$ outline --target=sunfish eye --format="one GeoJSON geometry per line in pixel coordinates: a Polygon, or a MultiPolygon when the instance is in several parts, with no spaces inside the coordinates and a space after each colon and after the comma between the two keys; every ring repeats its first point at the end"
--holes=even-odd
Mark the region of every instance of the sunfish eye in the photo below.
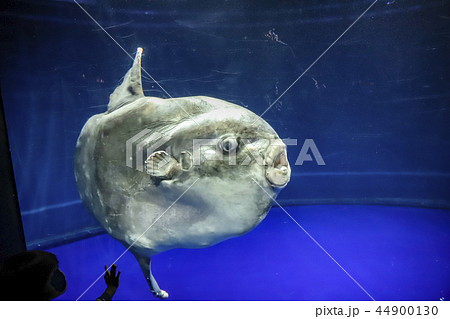
{"type": "Polygon", "coordinates": [[[219,148],[225,153],[229,153],[235,151],[238,146],[238,143],[236,139],[232,137],[226,137],[226,138],[219,142],[219,148]]]}

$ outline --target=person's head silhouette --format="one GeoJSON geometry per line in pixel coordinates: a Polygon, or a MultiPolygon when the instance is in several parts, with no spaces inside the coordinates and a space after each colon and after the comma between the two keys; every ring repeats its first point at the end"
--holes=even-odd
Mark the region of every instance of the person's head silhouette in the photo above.
{"type": "Polygon", "coordinates": [[[7,259],[0,267],[0,300],[51,300],[59,296],[64,293],[67,287],[65,276],[58,268],[59,262],[54,254],[43,251],[33,250],[16,254],[7,259]]]}

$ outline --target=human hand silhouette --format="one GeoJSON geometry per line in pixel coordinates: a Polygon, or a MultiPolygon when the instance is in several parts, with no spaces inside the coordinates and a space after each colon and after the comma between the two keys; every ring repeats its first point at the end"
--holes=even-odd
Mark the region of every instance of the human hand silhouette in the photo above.
{"type": "Polygon", "coordinates": [[[108,269],[107,265],[105,265],[105,273],[104,277],[106,285],[109,287],[111,287],[118,288],[119,284],[120,271],[119,270],[116,276],[116,270],[117,268],[115,264],[113,264],[110,269],[110,272],[108,269]]]}

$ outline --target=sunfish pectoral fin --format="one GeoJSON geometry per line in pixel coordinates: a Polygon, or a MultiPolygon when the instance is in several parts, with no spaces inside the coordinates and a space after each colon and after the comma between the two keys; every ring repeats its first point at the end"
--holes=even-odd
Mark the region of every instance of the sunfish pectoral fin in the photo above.
{"type": "Polygon", "coordinates": [[[144,96],[142,87],[141,72],[141,68],[142,48],[138,48],[136,54],[133,65],[129,71],[127,72],[121,85],[117,87],[114,91],[110,96],[110,100],[108,106],[108,114],[118,109],[124,105],[132,102],[144,96]]]}
{"type": "Polygon", "coordinates": [[[181,169],[180,165],[175,158],[174,158],[165,151],[157,151],[153,153],[146,159],[145,164],[146,172],[153,177],[156,177],[162,179],[170,179],[179,173],[181,169]]]}

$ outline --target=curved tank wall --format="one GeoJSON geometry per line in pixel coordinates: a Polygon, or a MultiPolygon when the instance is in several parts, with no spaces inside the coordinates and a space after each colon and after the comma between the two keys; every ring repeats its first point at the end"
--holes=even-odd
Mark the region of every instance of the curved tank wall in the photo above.
{"type": "Polygon", "coordinates": [[[449,39],[449,19],[444,13],[449,1],[379,1],[353,25],[356,19],[371,5],[372,1],[263,1],[213,1],[200,5],[198,1],[182,2],[168,1],[128,2],[83,0],[78,5],[71,1],[7,1],[0,4],[2,22],[0,64],[1,87],[22,217],[28,248],[47,248],[102,233],[102,229],[81,203],[73,175],[73,152],[80,131],[89,116],[105,111],[110,96],[131,64],[130,56],[140,47],[144,48],[143,67],[165,90],[156,85],[147,74],[143,74],[145,95],[158,97],[207,95],[229,101],[248,108],[263,117],[284,138],[289,141],[288,154],[292,169],[291,181],[277,199],[282,206],[340,204],[407,206],[450,209],[450,178],[449,39]],[[95,23],[80,7],[84,8],[100,25],[95,23]]]}

